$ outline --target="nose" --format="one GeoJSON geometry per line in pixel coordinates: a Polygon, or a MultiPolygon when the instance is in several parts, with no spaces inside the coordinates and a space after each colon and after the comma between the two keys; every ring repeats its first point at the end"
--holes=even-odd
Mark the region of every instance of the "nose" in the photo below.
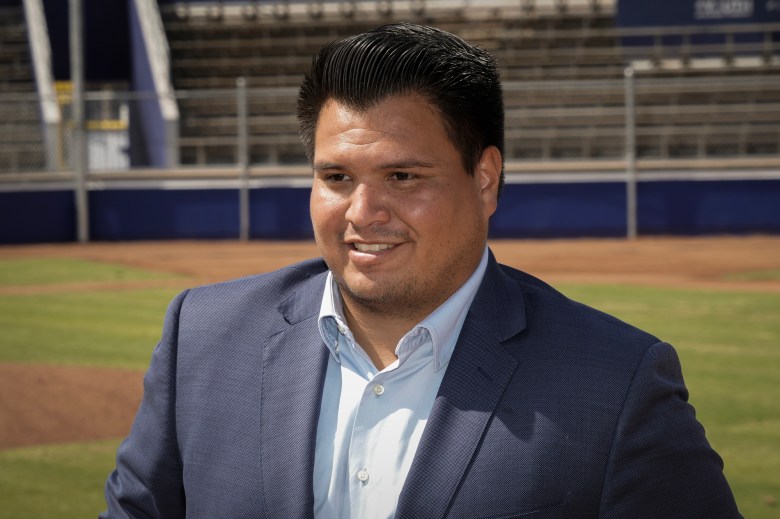
{"type": "Polygon", "coordinates": [[[390,218],[390,213],[386,194],[380,186],[376,186],[365,183],[360,183],[355,187],[350,198],[349,205],[345,217],[353,225],[357,227],[365,227],[377,224],[383,224],[388,222],[390,218]]]}

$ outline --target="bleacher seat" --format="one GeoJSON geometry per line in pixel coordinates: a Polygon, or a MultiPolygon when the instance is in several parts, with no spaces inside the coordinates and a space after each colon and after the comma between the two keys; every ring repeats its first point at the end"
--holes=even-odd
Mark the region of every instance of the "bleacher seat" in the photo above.
{"type": "Polygon", "coordinates": [[[654,158],[760,155],[780,153],[780,64],[776,58],[780,43],[772,38],[738,48],[726,44],[706,49],[722,66],[702,67],[693,58],[703,50],[690,45],[664,48],[654,39],[650,45],[622,45],[629,32],[616,28],[614,0],[526,0],[519,2],[412,2],[425,10],[380,10],[377,2],[317,2],[259,7],[258,3],[243,7],[185,2],[161,7],[171,52],[174,89],[187,95],[180,100],[182,159],[183,164],[237,163],[236,101],[232,96],[238,77],[245,77],[249,88],[249,141],[251,162],[304,162],[297,140],[294,93],[265,98],[252,95],[252,90],[269,87],[295,89],[309,66],[312,54],[323,44],[391,21],[408,20],[431,24],[457,34],[488,49],[497,57],[506,87],[507,160],[593,158],[622,158],[625,153],[624,71],[628,63],[637,64],[636,133],[638,156],[654,158]],[[730,56],[754,52],[752,64],[737,64],[730,56]]]}

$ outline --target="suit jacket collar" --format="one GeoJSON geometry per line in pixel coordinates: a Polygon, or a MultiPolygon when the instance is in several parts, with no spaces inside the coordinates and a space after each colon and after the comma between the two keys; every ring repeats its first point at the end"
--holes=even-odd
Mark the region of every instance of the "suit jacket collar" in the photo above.
{"type": "Polygon", "coordinates": [[[518,365],[517,359],[502,343],[525,329],[526,318],[522,292],[517,283],[506,276],[491,253],[487,271],[464,324],[454,353],[438,393],[414,460],[399,500],[396,518],[444,517],[500,400],[518,365]]]}
{"type": "Polygon", "coordinates": [[[496,340],[501,342],[513,337],[525,329],[526,325],[526,312],[523,293],[517,282],[505,274],[502,268],[497,262],[491,250],[488,265],[484,278],[470,309],[469,316],[479,322],[489,324],[490,332],[496,340]]]}
{"type": "Polygon", "coordinates": [[[313,472],[316,431],[326,368],[328,351],[322,340],[317,327],[317,318],[323,292],[326,271],[323,263],[319,273],[303,281],[290,296],[279,304],[278,310],[286,322],[281,325],[281,330],[271,335],[263,346],[262,398],[261,407],[261,486],[266,517],[313,517],[313,472]]]}
{"type": "MultiPolygon", "coordinates": [[[[501,344],[525,329],[525,311],[522,292],[516,282],[505,275],[491,252],[486,273],[470,309],[437,396],[417,452],[399,500],[396,517],[443,517],[478,446],[503,392],[515,371],[519,361],[501,344]]],[[[266,512],[281,517],[313,517],[313,474],[315,439],[328,352],[319,334],[317,320],[325,282],[324,264],[320,273],[305,280],[278,308],[286,323],[279,332],[272,335],[264,346],[261,437],[262,488],[266,512]]]]}

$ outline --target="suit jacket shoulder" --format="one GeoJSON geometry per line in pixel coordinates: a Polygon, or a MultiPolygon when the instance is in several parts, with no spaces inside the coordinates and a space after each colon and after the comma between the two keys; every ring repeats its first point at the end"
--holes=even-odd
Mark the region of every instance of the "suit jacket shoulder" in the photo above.
{"type": "MultiPolygon", "coordinates": [[[[569,332],[581,337],[585,334],[592,339],[613,343],[622,348],[635,347],[640,355],[649,347],[660,341],[657,337],[611,315],[569,298],[545,282],[529,274],[505,265],[500,265],[502,272],[509,278],[515,281],[523,292],[526,304],[527,318],[533,323],[531,327],[553,333],[557,330],[562,333],[569,332]]],[[[582,341],[584,345],[593,341],[582,341]]]]}
{"type": "Polygon", "coordinates": [[[169,306],[163,332],[144,381],[144,397],[130,434],[118,451],[117,468],[107,482],[108,517],[142,516],[147,517],[301,517],[311,515],[311,475],[300,477],[312,463],[315,428],[327,350],[319,337],[316,321],[324,287],[326,267],[322,260],[311,260],[265,274],[194,288],[181,293],[169,306]],[[283,484],[277,483],[283,470],[295,475],[283,484]]]}
{"type": "Polygon", "coordinates": [[[722,462],[707,442],[688,401],[678,360],[672,347],[648,333],[604,313],[570,299],[542,281],[510,267],[498,265],[493,257],[465,322],[400,499],[397,517],[687,517],[740,517],[722,473],[722,462]]]}
{"type": "Polygon", "coordinates": [[[278,304],[285,295],[295,291],[297,286],[327,272],[327,266],[321,258],[315,258],[286,266],[274,271],[252,275],[211,284],[203,285],[190,289],[190,297],[197,295],[204,298],[217,297],[260,297],[262,302],[278,304]]]}

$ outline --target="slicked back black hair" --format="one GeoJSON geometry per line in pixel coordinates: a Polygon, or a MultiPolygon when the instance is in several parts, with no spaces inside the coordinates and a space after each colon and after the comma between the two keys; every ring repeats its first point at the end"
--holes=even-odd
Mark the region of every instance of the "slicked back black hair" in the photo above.
{"type": "MultiPolygon", "coordinates": [[[[310,162],[314,155],[314,136],[320,112],[326,102],[332,99],[354,110],[365,111],[391,96],[417,94],[426,98],[441,116],[449,138],[461,154],[464,167],[473,176],[484,148],[494,145],[504,154],[504,116],[502,92],[496,62],[492,55],[452,34],[435,28],[406,23],[381,26],[371,31],[325,45],[313,59],[310,73],[305,76],[299,91],[297,112],[301,139],[310,162]]],[[[502,167],[500,187],[504,176],[502,167]]]]}

